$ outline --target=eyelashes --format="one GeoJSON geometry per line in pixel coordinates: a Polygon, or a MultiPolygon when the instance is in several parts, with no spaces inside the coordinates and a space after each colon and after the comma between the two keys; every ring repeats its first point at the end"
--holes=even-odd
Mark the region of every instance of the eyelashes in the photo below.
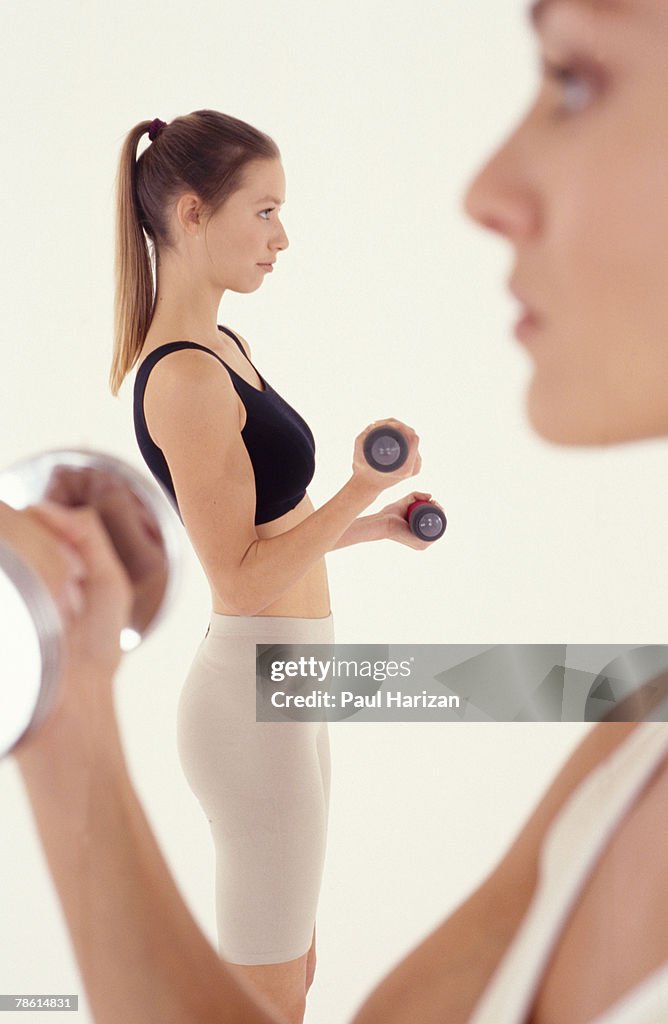
{"type": "Polygon", "coordinates": [[[273,207],[272,208],[268,208],[261,211],[259,215],[264,219],[268,220],[270,218],[264,218],[263,215],[266,214],[270,214],[270,213],[277,208],[273,207]]]}

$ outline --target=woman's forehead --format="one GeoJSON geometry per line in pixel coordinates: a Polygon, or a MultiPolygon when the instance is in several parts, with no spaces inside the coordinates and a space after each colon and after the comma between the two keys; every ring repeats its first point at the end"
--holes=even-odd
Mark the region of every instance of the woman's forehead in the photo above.
{"type": "Polygon", "coordinates": [[[281,162],[278,158],[261,158],[249,162],[244,169],[242,189],[255,191],[259,188],[263,192],[277,192],[282,191],[284,187],[285,177],[281,162]]]}
{"type": "Polygon", "coordinates": [[[667,6],[664,0],[535,0],[528,8],[528,18],[536,30],[540,28],[550,12],[561,8],[575,10],[579,9],[589,14],[599,16],[602,20],[606,18],[619,20],[624,17],[638,17],[662,14],[666,16],[667,6]]]}
{"type": "Polygon", "coordinates": [[[577,6],[599,13],[621,13],[629,5],[627,0],[534,0],[528,11],[529,17],[534,25],[539,25],[550,10],[564,5],[577,6]]]}

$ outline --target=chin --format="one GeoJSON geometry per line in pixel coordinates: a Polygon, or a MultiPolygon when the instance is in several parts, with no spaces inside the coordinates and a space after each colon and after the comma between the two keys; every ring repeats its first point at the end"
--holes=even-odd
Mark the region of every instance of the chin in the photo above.
{"type": "Polygon", "coordinates": [[[527,416],[532,428],[542,439],[556,445],[589,447],[618,445],[626,443],[668,436],[668,419],[664,422],[652,422],[643,415],[644,411],[625,410],[621,401],[616,403],[609,398],[579,395],[568,398],[552,394],[547,397],[532,386],[528,394],[526,405],[527,416]]]}
{"type": "Polygon", "coordinates": [[[252,282],[246,282],[233,285],[228,285],[226,289],[238,294],[249,294],[259,290],[263,282],[261,281],[256,281],[252,282]]]}
{"type": "Polygon", "coordinates": [[[619,422],[613,426],[608,417],[597,416],[592,401],[586,402],[564,399],[553,394],[548,397],[540,394],[532,387],[527,396],[526,411],[529,422],[533,430],[544,440],[552,444],[566,446],[602,446],[630,439],[619,432],[619,422]]]}

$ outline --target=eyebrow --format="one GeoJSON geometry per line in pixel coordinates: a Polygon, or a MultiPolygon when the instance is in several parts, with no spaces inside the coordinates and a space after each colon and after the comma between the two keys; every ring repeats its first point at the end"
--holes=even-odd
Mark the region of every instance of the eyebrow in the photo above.
{"type": "Polygon", "coordinates": [[[270,202],[278,206],[284,205],[285,201],[277,199],[271,196],[264,196],[264,197],[257,199],[256,203],[270,202]]]}
{"type": "Polygon", "coordinates": [[[629,7],[625,0],[534,0],[528,11],[528,18],[534,28],[538,29],[549,9],[564,3],[575,3],[581,7],[585,7],[593,13],[620,13],[629,7]]]}

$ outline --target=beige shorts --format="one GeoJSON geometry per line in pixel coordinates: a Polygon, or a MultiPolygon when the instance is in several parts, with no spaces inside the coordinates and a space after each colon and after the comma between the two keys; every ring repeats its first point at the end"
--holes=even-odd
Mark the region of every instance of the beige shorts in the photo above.
{"type": "Polygon", "coordinates": [[[228,616],[212,612],[209,630],[196,654],[179,699],[177,726],[178,751],[185,776],[208,818],[215,846],[216,868],[216,912],[220,957],[234,964],[263,964],[284,962],[304,955],[310,949],[325,856],[330,784],[330,761],[327,722],[256,722],[255,644],[333,643],[333,618],[255,617],[228,616]]]}

